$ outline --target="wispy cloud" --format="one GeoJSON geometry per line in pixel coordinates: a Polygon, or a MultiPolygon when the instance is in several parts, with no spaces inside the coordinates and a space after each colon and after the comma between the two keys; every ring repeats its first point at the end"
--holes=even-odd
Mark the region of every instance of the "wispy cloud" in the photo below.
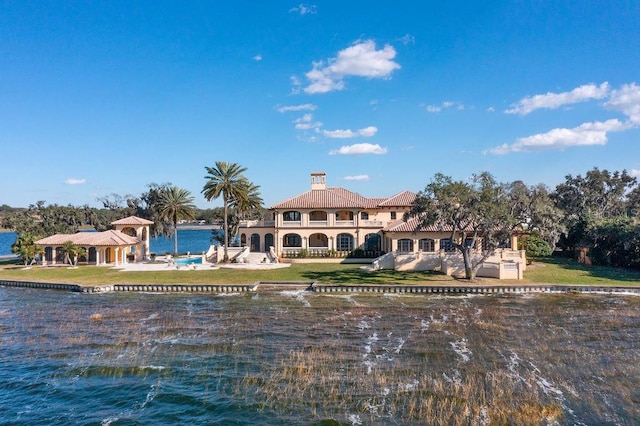
{"type": "Polygon", "coordinates": [[[302,3],[297,6],[293,7],[288,11],[291,13],[297,13],[301,15],[314,14],[316,14],[316,9],[317,9],[316,5],[312,5],[302,4],[302,3]]]}
{"type": "Polygon", "coordinates": [[[367,175],[355,175],[351,176],[347,176],[343,177],[343,180],[352,181],[367,181],[371,178],[367,175]]]}
{"type": "Polygon", "coordinates": [[[295,105],[283,106],[278,108],[277,111],[281,113],[289,112],[294,111],[313,111],[317,109],[316,105],[310,103],[306,103],[306,104],[295,105]]]}
{"type": "Polygon", "coordinates": [[[70,185],[78,185],[85,184],[87,180],[84,178],[79,179],[77,178],[69,178],[65,180],[65,184],[70,185]]]}
{"type": "Polygon", "coordinates": [[[464,110],[464,104],[458,102],[448,101],[444,101],[442,104],[438,105],[427,105],[426,108],[427,112],[433,113],[437,113],[442,111],[442,110],[451,108],[455,107],[458,110],[464,110]]]}
{"type": "Polygon", "coordinates": [[[338,52],[337,56],[326,61],[313,62],[313,69],[305,74],[310,83],[303,91],[309,94],[325,93],[344,89],[344,79],[353,76],[369,78],[389,78],[393,71],[400,68],[399,64],[393,61],[396,55],[396,50],[388,44],[378,51],[373,40],[359,41],[338,52]]]}
{"type": "Polygon", "coordinates": [[[329,138],[342,138],[365,137],[371,137],[377,133],[378,128],[374,126],[370,126],[365,128],[354,131],[350,129],[340,130],[342,129],[334,130],[324,130],[323,135],[329,138]]]}
{"type": "Polygon", "coordinates": [[[387,153],[387,148],[384,148],[377,144],[359,143],[360,144],[347,145],[340,148],[336,150],[332,150],[328,153],[331,155],[351,155],[374,154],[378,154],[378,155],[387,153]]]}
{"type": "Polygon", "coordinates": [[[513,144],[504,144],[484,152],[495,154],[506,154],[516,152],[527,152],[554,149],[563,149],[579,146],[604,145],[608,142],[608,132],[618,132],[640,127],[640,87],[634,82],[612,90],[606,82],[598,86],[592,84],[580,86],[569,92],[555,94],[551,93],[523,99],[513,109],[505,112],[525,115],[539,108],[556,108],[563,105],[590,100],[609,98],[603,105],[607,109],[619,112],[627,116],[627,120],[611,119],[604,121],[586,122],[579,126],[571,128],[556,128],[546,132],[517,139],[513,144]]]}
{"type": "Polygon", "coordinates": [[[578,103],[594,99],[604,99],[609,93],[609,85],[607,81],[599,85],[589,84],[580,86],[568,92],[554,93],[550,92],[529,97],[524,98],[514,104],[504,112],[512,114],[526,115],[538,109],[556,109],[562,106],[578,103]]]}
{"type": "Polygon", "coordinates": [[[253,57],[254,62],[255,61],[262,61],[263,58],[261,54],[258,54],[253,57]]]}
{"type": "Polygon", "coordinates": [[[415,43],[415,38],[413,35],[409,34],[405,34],[404,36],[398,39],[402,44],[406,45],[415,43]]]}
{"type": "Polygon", "coordinates": [[[607,133],[610,132],[626,130],[629,125],[617,119],[612,119],[604,122],[588,122],[574,128],[557,128],[547,132],[518,139],[514,144],[504,144],[488,151],[493,154],[506,154],[516,152],[527,152],[554,149],[564,149],[577,146],[605,145],[607,141],[607,133]]]}
{"type": "Polygon", "coordinates": [[[606,108],[621,112],[629,117],[629,120],[636,125],[640,125],[640,86],[637,86],[635,82],[624,85],[619,89],[612,91],[609,100],[604,105],[606,108]]]}
{"type": "Polygon", "coordinates": [[[303,130],[318,129],[322,127],[322,123],[317,121],[313,121],[313,115],[309,113],[304,115],[301,117],[293,121],[297,130],[303,130]]]}

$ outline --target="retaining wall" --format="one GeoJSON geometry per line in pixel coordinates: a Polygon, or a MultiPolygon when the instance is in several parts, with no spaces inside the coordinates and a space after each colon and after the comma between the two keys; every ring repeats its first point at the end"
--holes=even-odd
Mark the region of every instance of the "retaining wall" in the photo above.
{"type": "MultiPolygon", "coordinates": [[[[288,283],[266,282],[262,285],[268,288],[290,289],[298,284],[313,292],[322,293],[386,293],[429,294],[493,294],[526,293],[597,293],[640,294],[640,287],[577,285],[512,285],[508,286],[496,285],[458,285],[450,286],[416,285],[328,285],[313,283],[288,283]]],[[[197,293],[221,293],[256,292],[262,283],[217,285],[209,284],[118,284],[102,286],[83,286],[74,284],[33,282],[0,280],[0,286],[34,288],[89,293],[116,292],[137,292],[178,293],[182,292],[197,293]]]]}

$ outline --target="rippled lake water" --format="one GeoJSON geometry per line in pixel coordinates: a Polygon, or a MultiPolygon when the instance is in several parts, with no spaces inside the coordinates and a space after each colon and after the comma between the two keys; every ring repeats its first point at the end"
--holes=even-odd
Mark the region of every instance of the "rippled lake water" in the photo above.
{"type": "Polygon", "coordinates": [[[631,296],[588,295],[490,296],[330,295],[291,291],[267,291],[255,294],[221,295],[115,293],[94,295],[0,287],[0,424],[48,425],[53,424],[273,424],[376,425],[399,424],[634,424],[640,417],[640,298],[631,296]]]}

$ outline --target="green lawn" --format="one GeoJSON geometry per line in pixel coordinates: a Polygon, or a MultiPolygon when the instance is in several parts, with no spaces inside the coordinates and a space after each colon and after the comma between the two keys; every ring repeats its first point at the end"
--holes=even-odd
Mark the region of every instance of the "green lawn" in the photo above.
{"type": "MultiPolygon", "coordinates": [[[[45,268],[35,267],[26,270],[20,265],[5,263],[0,265],[0,280],[16,280],[80,284],[84,285],[161,283],[166,284],[250,284],[260,281],[314,281],[327,284],[418,284],[451,285],[464,282],[442,274],[433,272],[400,272],[387,270],[372,272],[362,271],[359,265],[327,264],[293,264],[288,268],[268,270],[248,270],[228,269],[125,272],[105,267],[81,266],[76,269],[69,269],[65,267],[45,268]]],[[[640,285],[640,271],[635,271],[612,268],[581,265],[567,259],[552,258],[542,261],[536,261],[525,273],[525,279],[520,281],[480,278],[477,284],[575,284],[598,285],[640,285]]]]}

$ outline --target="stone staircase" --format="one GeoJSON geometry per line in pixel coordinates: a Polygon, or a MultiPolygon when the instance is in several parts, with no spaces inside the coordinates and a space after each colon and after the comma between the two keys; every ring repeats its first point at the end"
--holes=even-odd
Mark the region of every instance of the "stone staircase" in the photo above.
{"type": "Polygon", "coordinates": [[[271,263],[266,253],[262,252],[251,252],[248,256],[245,263],[255,264],[266,263],[271,263]]]}

